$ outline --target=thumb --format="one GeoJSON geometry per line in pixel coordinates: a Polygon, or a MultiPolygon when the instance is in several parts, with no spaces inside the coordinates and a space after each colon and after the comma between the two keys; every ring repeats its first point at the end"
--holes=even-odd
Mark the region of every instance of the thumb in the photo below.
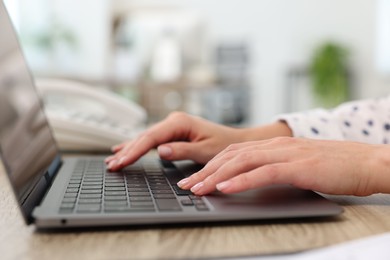
{"type": "Polygon", "coordinates": [[[198,163],[206,164],[211,158],[205,154],[206,149],[202,149],[199,143],[183,142],[173,142],[171,143],[165,144],[158,146],[157,150],[160,158],[167,160],[192,160],[198,163]]]}

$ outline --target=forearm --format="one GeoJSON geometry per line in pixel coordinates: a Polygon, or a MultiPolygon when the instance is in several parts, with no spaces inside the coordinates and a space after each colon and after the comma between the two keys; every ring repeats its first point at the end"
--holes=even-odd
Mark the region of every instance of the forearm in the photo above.
{"type": "Polygon", "coordinates": [[[370,159],[367,164],[373,169],[367,172],[370,174],[369,183],[368,182],[369,187],[373,192],[371,193],[385,193],[390,194],[390,145],[377,145],[374,150],[370,157],[371,161],[370,159]]]}
{"type": "Polygon", "coordinates": [[[252,141],[268,139],[276,137],[285,136],[292,136],[292,132],[288,125],[285,122],[281,121],[276,121],[276,122],[269,124],[257,127],[256,127],[244,129],[240,130],[243,131],[242,135],[244,139],[243,141],[252,141]]]}

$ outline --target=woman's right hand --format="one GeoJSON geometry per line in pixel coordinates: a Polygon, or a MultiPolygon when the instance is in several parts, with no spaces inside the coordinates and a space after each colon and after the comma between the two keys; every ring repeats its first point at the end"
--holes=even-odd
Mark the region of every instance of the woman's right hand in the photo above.
{"type": "Polygon", "coordinates": [[[228,127],[212,123],[204,119],[179,112],[173,112],[166,119],[153,126],[144,132],[136,139],[117,145],[112,148],[114,154],[106,159],[109,170],[114,171],[133,163],[153,148],[157,148],[160,158],[168,160],[178,160],[189,159],[199,163],[204,164],[230,144],[235,142],[239,142],[243,139],[242,130],[228,127]]]}
{"type": "Polygon", "coordinates": [[[159,156],[163,159],[172,161],[189,159],[201,164],[205,164],[217,154],[224,149],[230,144],[256,140],[260,140],[282,135],[290,135],[291,131],[285,123],[279,122],[269,125],[257,128],[251,128],[241,129],[229,127],[213,123],[199,117],[193,116],[180,112],[173,112],[166,119],[153,126],[144,132],[137,138],[113,147],[114,154],[106,159],[109,170],[115,171],[135,162],[143,155],[153,148],[157,148],[159,156]]]}

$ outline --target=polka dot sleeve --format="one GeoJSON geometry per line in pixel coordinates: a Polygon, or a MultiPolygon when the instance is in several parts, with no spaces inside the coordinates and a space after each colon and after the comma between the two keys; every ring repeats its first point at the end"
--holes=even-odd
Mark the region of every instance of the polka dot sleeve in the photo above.
{"type": "Polygon", "coordinates": [[[375,144],[387,144],[390,140],[390,96],[385,98],[356,101],[345,103],[331,110],[320,109],[310,110],[306,112],[300,113],[284,114],[277,117],[278,120],[285,121],[291,129],[295,137],[301,137],[317,139],[340,140],[347,140],[375,144]]]}

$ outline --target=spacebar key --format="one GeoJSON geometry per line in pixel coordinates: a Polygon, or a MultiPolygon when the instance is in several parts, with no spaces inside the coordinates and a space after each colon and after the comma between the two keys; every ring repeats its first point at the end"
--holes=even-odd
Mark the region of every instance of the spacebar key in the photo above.
{"type": "Polygon", "coordinates": [[[155,201],[159,210],[162,211],[181,211],[182,209],[180,205],[176,199],[155,199],[155,201]]]}

